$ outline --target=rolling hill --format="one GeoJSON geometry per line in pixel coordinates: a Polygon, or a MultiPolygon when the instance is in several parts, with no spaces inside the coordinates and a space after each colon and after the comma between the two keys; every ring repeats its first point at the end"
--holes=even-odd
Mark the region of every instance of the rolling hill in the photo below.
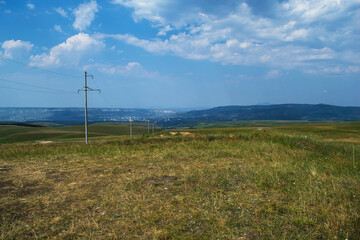
{"type": "Polygon", "coordinates": [[[190,111],[185,113],[178,114],[177,117],[171,120],[190,121],[230,121],[253,120],[291,120],[314,121],[349,121],[360,120],[360,107],[344,107],[321,104],[314,105],[308,104],[282,104],[278,105],[271,105],[263,106],[259,105],[247,106],[225,106],[213,108],[205,110],[190,111]]]}
{"type": "MultiPolygon", "coordinates": [[[[264,105],[242,106],[223,106],[202,110],[198,110],[183,112],[178,112],[171,110],[143,109],[117,108],[89,108],[89,122],[127,122],[131,116],[136,121],[147,121],[148,118],[164,126],[170,127],[185,123],[205,121],[237,121],[260,120],[312,121],[353,121],[360,120],[360,107],[345,107],[321,104],[314,105],[310,104],[281,104],[277,105],[264,105]]],[[[62,125],[74,125],[84,122],[84,116],[83,108],[0,108],[0,122],[62,122],[62,125]]]]}

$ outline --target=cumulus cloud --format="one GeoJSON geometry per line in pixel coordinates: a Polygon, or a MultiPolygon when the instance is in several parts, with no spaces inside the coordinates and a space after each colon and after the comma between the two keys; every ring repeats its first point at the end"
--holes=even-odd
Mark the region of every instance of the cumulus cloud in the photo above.
{"type": "Polygon", "coordinates": [[[92,0],[92,1],[88,3],[84,3],[79,5],[78,8],[74,9],[73,13],[75,16],[75,20],[73,24],[74,28],[80,31],[83,31],[87,29],[91,24],[95,17],[95,13],[98,12],[98,6],[96,1],[92,0]]]}
{"type": "Polygon", "coordinates": [[[25,55],[32,49],[34,45],[27,41],[15,40],[8,40],[2,43],[2,47],[4,50],[3,56],[6,58],[19,58],[25,55]]]}
{"type": "Polygon", "coordinates": [[[84,67],[84,70],[95,69],[98,71],[111,75],[117,75],[131,77],[149,78],[153,78],[158,75],[157,74],[156,72],[150,72],[145,69],[140,63],[136,62],[130,62],[126,65],[112,65],[98,64],[94,64],[88,65],[84,67]]]}
{"type": "Polygon", "coordinates": [[[163,39],[141,39],[130,34],[104,35],[102,37],[111,37],[142,48],[149,52],[157,54],[169,54],[191,59],[204,59],[229,64],[244,65],[265,64],[275,67],[307,67],[313,65],[313,61],[343,62],[345,58],[349,63],[356,63],[359,57],[350,57],[348,46],[360,46],[355,40],[358,35],[356,19],[360,19],[360,15],[356,13],[360,6],[360,0],[311,0],[265,1],[268,11],[263,11],[251,1],[246,0],[241,2],[229,0],[219,1],[201,1],[181,0],[168,1],[156,0],[152,1],[142,0],[113,0],[112,4],[120,4],[133,10],[133,19],[137,22],[143,20],[151,21],[153,27],[158,29],[158,36],[163,36],[163,39]],[[335,23],[338,18],[342,20],[335,23]],[[168,31],[172,31],[170,36],[168,31]]]}
{"type": "Polygon", "coordinates": [[[105,44],[101,41],[93,38],[87,34],[81,33],[70,37],[64,42],[51,48],[49,53],[45,53],[38,55],[34,55],[30,57],[31,60],[30,65],[35,66],[59,66],[68,64],[77,65],[82,58],[95,52],[105,47],[105,44]]]}
{"type": "Polygon", "coordinates": [[[215,1],[204,1],[182,0],[169,1],[157,0],[147,1],[149,0],[113,0],[113,4],[119,4],[133,9],[133,17],[136,22],[145,19],[164,27],[170,24],[178,28],[188,24],[198,22],[201,17],[198,13],[203,12],[207,14],[213,14],[222,15],[232,11],[238,5],[238,1],[228,0],[222,0],[215,4],[215,1]]]}
{"type": "Polygon", "coordinates": [[[68,16],[67,12],[63,9],[63,8],[59,7],[54,9],[55,11],[56,12],[62,16],[62,17],[67,18],[68,16]]]}
{"type": "Polygon", "coordinates": [[[328,48],[318,49],[314,49],[304,46],[277,46],[275,47],[270,44],[259,43],[253,40],[240,41],[236,39],[226,40],[227,29],[223,29],[222,34],[211,36],[215,39],[210,38],[207,34],[194,35],[182,33],[183,34],[173,35],[168,39],[162,40],[158,39],[150,40],[140,39],[132,35],[126,34],[109,35],[101,34],[96,36],[101,39],[106,38],[113,38],[144,49],[149,52],[162,55],[176,55],[187,59],[204,60],[209,60],[225,64],[240,65],[247,65],[266,64],[275,67],[291,68],[296,66],[299,67],[308,65],[312,65],[309,61],[318,60],[327,60],[335,58],[336,54],[333,50],[328,48]]]}

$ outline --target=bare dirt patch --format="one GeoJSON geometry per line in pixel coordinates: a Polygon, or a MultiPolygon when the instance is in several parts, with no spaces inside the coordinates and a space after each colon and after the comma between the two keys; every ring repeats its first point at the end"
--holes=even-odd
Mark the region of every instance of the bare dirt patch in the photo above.
{"type": "Polygon", "coordinates": [[[337,139],[331,138],[325,138],[324,141],[327,142],[338,142],[353,143],[360,143],[360,139],[358,138],[354,138],[350,137],[348,138],[335,138],[337,139]]]}
{"type": "Polygon", "coordinates": [[[176,132],[168,132],[172,135],[181,134],[181,135],[186,136],[191,135],[193,134],[189,132],[185,132],[180,131],[176,132]]]}
{"type": "Polygon", "coordinates": [[[188,132],[179,132],[183,135],[192,135],[192,133],[188,132]]]}
{"type": "Polygon", "coordinates": [[[40,141],[36,141],[36,143],[45,144],[49,144],[54,142],[55,141],[51,141],[47,140],[49,141],[42,140],[38,140],[40,141]]]}

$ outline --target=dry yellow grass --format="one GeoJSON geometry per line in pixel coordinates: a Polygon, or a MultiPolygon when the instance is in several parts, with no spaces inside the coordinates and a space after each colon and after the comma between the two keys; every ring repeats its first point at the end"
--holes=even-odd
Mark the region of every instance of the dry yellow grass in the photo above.
{"type": "Polygon", "coordinates": [[[345,144],[327,144],[315,139],[284,134],[280,131],[236,130],[216,130],[189,131],[191,135],[171,134],[162,133],[165,137],[136,138],[132,140],[111,140],[93,143],[88,147],[80,143],[62,144],[13,144],[0,146],[0,239],[7,239],[293,239],[356,239],[360,234],[360,204],[359,147],[345,144]]]}

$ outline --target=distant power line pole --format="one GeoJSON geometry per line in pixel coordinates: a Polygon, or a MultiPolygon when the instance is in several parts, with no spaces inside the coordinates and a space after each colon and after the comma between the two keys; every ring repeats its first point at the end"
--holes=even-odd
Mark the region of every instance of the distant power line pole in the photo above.
{"type": "Polygon", "coordinates": [[[87,92],[90,91],[99,91],[97,92],[101,93],[101,90],[99,89],[93,89],[88,87],[87,84],[87,77],[92,77],[93,79],[93,75],[88,75],[86,71],[85,72],[85,84],[84,89],[79,89],[78,92],[83,91],[85,92],[85,141],[87,145],[88,143],[88,119],[87,102],[87,92]]]}
{"type": "Polygon", "coordinates": [[[150,132],[150,119],[149,118],[147,119],[148,125],[148,135],[150,132]]]}
{"type": "Polygon", "coordinates": [[[130,138],[132,138],[132,121],[134,120],[130,117],[129,121],[130,123],[130,138]]]}

